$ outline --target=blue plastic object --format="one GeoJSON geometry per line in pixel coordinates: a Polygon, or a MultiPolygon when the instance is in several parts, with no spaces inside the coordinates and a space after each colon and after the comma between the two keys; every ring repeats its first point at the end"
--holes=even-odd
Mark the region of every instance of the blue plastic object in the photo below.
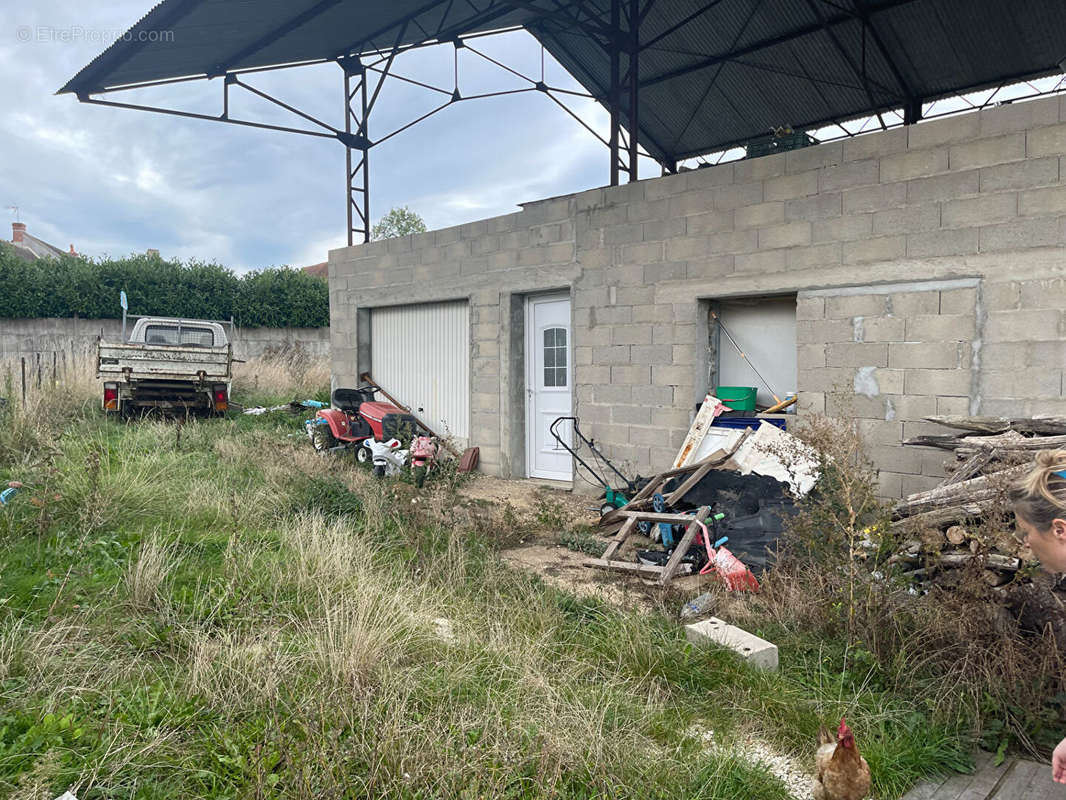
{"type": "Polygon", "coordinates": [[[720,416],[715,419],[713,423],[714,427],[740,429],[750,428],[757,429],[761,423],[765,422],[778,427],[783,430],[786,430],[786,420],[773,418],[729,416],[731,417],[720,416]]]}
{"type": "Polygon", "coordinates": [[[5,505],[10,502],[17,492],[19,490],[14,487],[10,487],[0,492],[0,505],[5,505]]]}
{"type": "MultiPolygon", "coordinates": [[[[668,548],[674,546],[673,531],[673,526],[669,523],[658,523],[661,543],[668,548]]],[[[652,500],[652,504],[653,510],[657,513],[664,513],[666,509],[666,504],[665,499],[661,493],[654,493],[652,500]]]]}

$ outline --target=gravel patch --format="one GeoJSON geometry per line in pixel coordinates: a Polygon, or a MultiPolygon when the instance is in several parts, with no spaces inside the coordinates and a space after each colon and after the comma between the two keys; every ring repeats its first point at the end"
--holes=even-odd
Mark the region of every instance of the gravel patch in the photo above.
{"type": "Polygon", "coordinates": [[[784,783],[790,795],[797,800],[812,800],[812,777],[808,770],[795,759],[779,752],[766,742],[754,736],[743,736],[727,745],[721,743],[716,740],[713,730],[694,727],[689,730],[689,735],[703,742],[708,750],[725,753],[746,760],[762,764],[776,777],[784,783]]]}

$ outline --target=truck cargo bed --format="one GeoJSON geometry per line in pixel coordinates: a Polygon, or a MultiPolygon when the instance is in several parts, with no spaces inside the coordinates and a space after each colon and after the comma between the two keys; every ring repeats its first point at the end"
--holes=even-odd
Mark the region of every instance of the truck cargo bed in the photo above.
{"type": "Polygon", "coordinates": [[[100,342],[98,351],[97,378],[119,380],[229,381],[231,377],[232,354],[230,345],[218,347],[207,347],[135,343],[119,344],[100,342]]]}

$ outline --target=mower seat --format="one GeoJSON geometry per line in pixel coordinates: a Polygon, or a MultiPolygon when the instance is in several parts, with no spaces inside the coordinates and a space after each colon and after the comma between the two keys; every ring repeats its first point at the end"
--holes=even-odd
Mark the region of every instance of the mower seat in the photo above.
{"type": "Polygon", "coordinates": [[[332,391],[331,403],[333,407],[352,414],[358,413],[360,405],[364,402],[372,402],[374,398],[374,391],[369,388],[338,388],[332,391]]]}

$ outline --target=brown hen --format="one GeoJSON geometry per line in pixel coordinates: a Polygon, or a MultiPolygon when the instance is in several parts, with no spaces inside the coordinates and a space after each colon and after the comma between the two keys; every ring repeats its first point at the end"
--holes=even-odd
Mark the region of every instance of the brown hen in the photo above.
{"type": "Polygon", "coordinates": [[[812,791],[814,800],[862,800],[868,796],[871,788],[871,773],[868,765],[857,749],[852,732],[842,718],[835,738],[823,727],[819,732],[819,745],[816,755],[816,769],[812,791]]]}

